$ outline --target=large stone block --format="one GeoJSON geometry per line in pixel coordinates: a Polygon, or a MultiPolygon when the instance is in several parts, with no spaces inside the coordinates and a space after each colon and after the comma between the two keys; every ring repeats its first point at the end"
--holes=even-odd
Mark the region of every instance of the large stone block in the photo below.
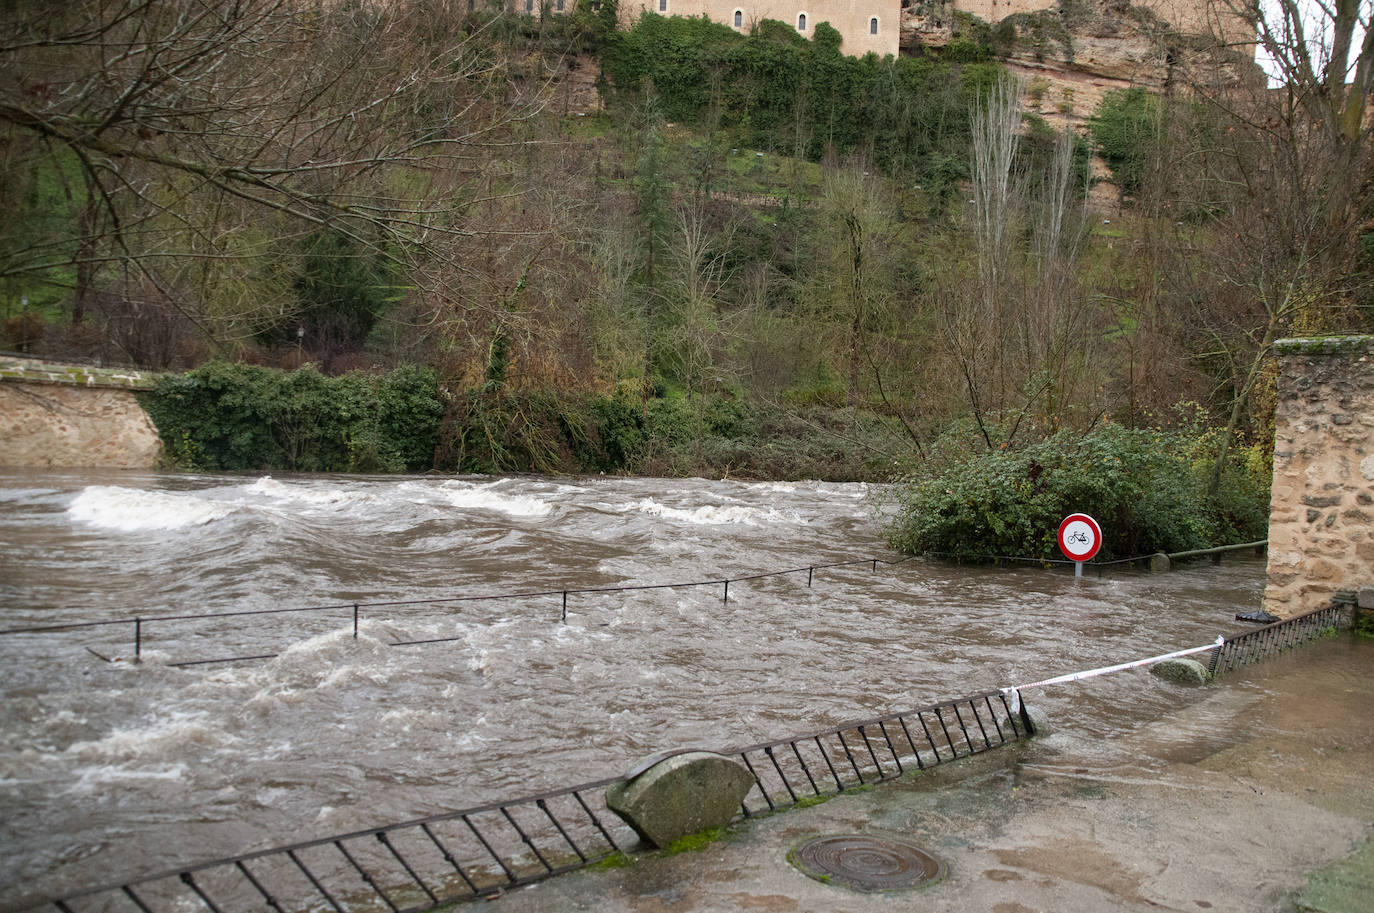
{"type": "Polygon", "coordinates": [[[722,755],[703,751],[691,751],[668,757],[629,779],[608,789],[606,795],[606,805],[648,842],[662,849],[681,837],[728,824],[739,810],[745,797],[754,784],[754,778],[743,765],[722,755]]]}
{"type": "Polygon", "coordinates": [[[1195,685],[1204,684],[1207,680],[1207,668],[1195,660],[1184,658],[1174,658],[1153,664],[1149,670],[1151,674],[1168,681],[1180,684],[1195,685]]]}

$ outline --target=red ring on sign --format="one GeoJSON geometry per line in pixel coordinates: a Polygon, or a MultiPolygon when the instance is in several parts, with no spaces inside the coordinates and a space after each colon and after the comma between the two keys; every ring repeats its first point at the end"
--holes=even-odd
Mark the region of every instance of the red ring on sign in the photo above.
{"type": "Polygon", "coordinates": [[[1072,560],[1079,562],[1086,562],[1096,555],[1100,549],[1102,541],[1102,535],[1100,525],[1091,516],[1081,513],[1076,513],[1068,516],[1062,521],[1058,530],[1058,543],[1062,553],[1072,560]],[[1070,547],[1070,543],[1066,542],[1066,528],[1075,521],[1082,522],[1091,528],[1093,535],[1093,541],[1089,549],[1085,551],[1076,543],[1072,544],[1077,548],[1070,547]]]}

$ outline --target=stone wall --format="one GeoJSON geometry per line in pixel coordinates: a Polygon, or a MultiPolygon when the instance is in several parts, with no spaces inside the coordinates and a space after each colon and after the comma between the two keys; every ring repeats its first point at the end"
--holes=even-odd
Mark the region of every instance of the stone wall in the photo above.
{"type": "Polygon", "coordinates": [[[134,395],[134,390],[150,389],[157,377],[131,369],[95,367],[21,358],[0,357],[0,468],[109,468],[144,469],[156,466],[163,447],[154,426],[134,395]]]}
{"type": "Polygon", "coordinates": [[[1281,340],[1275,347],[1280,358],[1267,585],[1263,602],[1267,611],[1287,617],[1326,605],[1337,591],[1357,590],[1374,582],[1374,336],[1281,340]]]}

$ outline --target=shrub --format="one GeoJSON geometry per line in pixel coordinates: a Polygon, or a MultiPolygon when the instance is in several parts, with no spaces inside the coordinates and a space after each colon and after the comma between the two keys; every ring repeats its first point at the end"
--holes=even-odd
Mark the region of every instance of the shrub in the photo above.
{"type": "Polygon", "coordinates": [[[1158,121],[1160,114],[1160,103],[1157,96],[1138,86],[1130,89],[1109,91],[1089,120],[1089,131],[1099,154],[1112,172],[1113,180],[1123,193],[1132,194],[1139,192],[1144,176],[1147,161],[1157,143],[1158,121]]]}
{"type": "Polygon", "coordinates": [[[1151,429],[1133,430],[1109,423],[1084,436],[1066,430],[1021,451],[995,451],[974,455],[929,478],[908,482],[897,517],[888,532],[892,546],[911,553],[936,552],[962,559],[982,560],[998,556],[1049,558],[1058,556],[1056,534],[1061,519],[1072,512],[1088,512],[1103,528],[1102,559],[1193,549],[1234,541],[1262,538],[1267,524],[1268,491],[1262,473],[1246,466],[1244,454],[1232,458],[1222,494],[1210,504],[1203,496],[1210,437],[1151,429]]]}
{"type": "Polygon", "coordinates": [[[166,376],[143,401],[167,447],[167,459],[181,468],[215,470],[282,469],[301,471],[391,472],[429,469],[432,465],[442,407],[433,370],[405,365],[384,376],[359,372],[328,378],[310,366],[289,373],[250,365],[211,362],[184,374],[166,376]]]}

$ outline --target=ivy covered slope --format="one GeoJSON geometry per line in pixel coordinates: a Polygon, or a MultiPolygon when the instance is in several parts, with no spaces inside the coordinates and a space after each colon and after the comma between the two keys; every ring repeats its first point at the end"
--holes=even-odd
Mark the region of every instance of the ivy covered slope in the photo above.
{"type": "Polygon", "coordinates": [[[1109,422],[1084,435],[1065,430],[1020,450],[994,450],[970,456],[936,474],[907,481],[900,499],[900,511],[888,534],[893,547],[910,553],[934,553],[967,560],[987,560],[998,557],[1060,558],[1055,540],[1060,521],[1071,512],[1086,512],[1099,521],[1103,531],[1102,560],[1258,540],[1267,535],[1270,468],[1259,447],[1237,448],[1229,453],[1219,490],[1210,498],[1206,493],[1218,441],[1216,432],[1131,429],[1109,422]]]}
{"type": "Polygon", "coordinates": [[[167,375],[142,399],[166,445],[166,461],[175,468],[194,470],[265,470],[361,472],[420,472],[434,470],[468,473],[533,472],[555,474],[630,473],[661,476],[694,475],[756,479],[890,480],[905,435],[898,421],[871,412],[800,403],[783,412],[729,394],[689,394],[663,387],[646,390],[623,387],[610,394],[509,389],[495,381],[454,391],[441,388],[432,369],[406,365],[385,374],[359,371],[329,378],[310,365],[290,372],[257,366],[211,362],[185,374],[167,375]]]}
{"type": "Polygon", "coordinates": [[[164,377],[153,391],[143,395],[143,402],[163,438],[169,461],[181,468],[205,470],[282,469],[305,471],[387,472],[425,470],[432,467],[442,406],[433,369],[403,365],[386,374],[355,372],[328,378],[310,365],[289,373],[258,366],[210,362],[192,371],[164,377]]]}

